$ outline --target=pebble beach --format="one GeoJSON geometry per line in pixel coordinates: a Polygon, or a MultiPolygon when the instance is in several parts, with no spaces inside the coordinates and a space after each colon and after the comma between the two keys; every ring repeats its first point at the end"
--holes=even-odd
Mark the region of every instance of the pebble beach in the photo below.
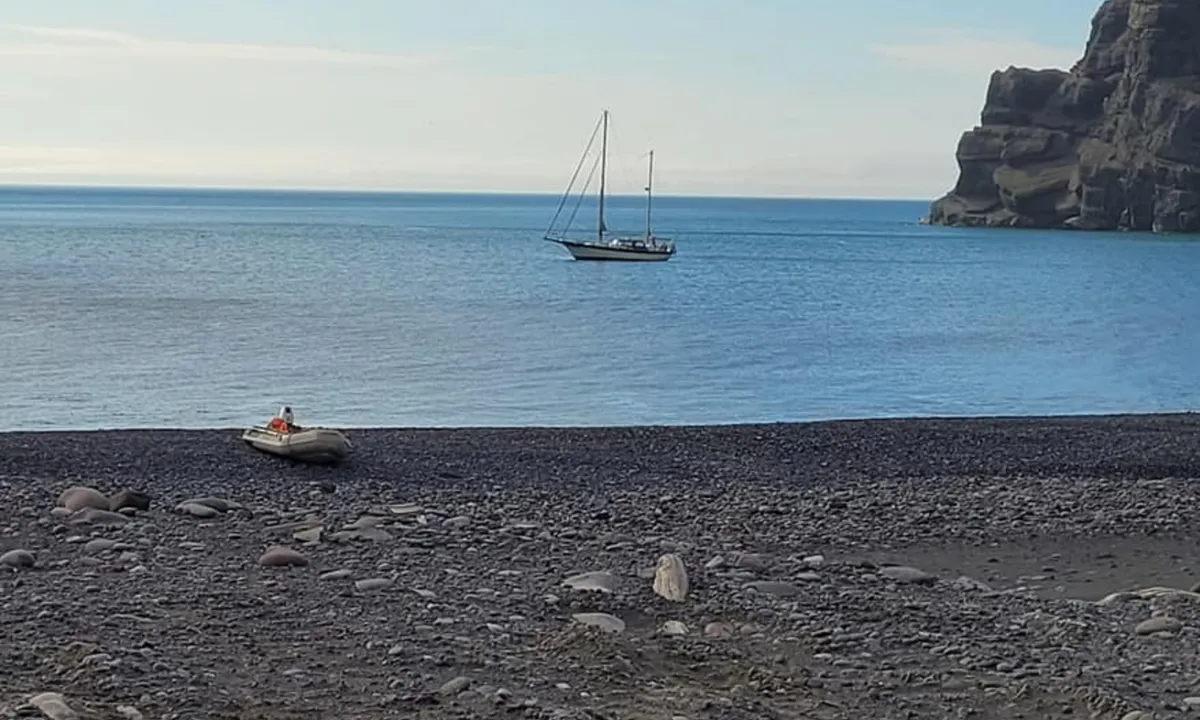
{"type": "Polygon", "coordinates": [[[672,720],[788,718],[1183,718],[1200,711],[1200,568],[1196,477],[1200,475],[1200,415],[1178,414],[1094,417],[882,420],[766,425],[576,429],[347,430],[355,453],[337,467],[306,466],[259,453],[240,442],[237,429],[7,433],[0,440],[0,718],[515,718],[672,720]]]}

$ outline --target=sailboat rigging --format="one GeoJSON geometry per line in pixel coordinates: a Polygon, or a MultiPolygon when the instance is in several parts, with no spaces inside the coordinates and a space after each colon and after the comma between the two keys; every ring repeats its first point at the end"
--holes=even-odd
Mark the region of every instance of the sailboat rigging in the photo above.
{"type": "Polygon", "coordinates": [[[579,162],[544,238],[564,246],[576,260],[665,261],[675,254],[675,244],[669,239],[655,237],[652,230],[653,150],[649,153],[647,182],[646,221],[645,233],[643,237],[622,236],[609,233],[605,220],[607,176],[608,132],[608,111],[604,110],[579,162]],[[565,234],[598,167],[600,173],[597,207],[596,239],[592,240],[568,238],[565,234]],[[554,233],[553,228],[564,208],[598,132],[601,137],[601,149],[562,233],[554,233]]]}

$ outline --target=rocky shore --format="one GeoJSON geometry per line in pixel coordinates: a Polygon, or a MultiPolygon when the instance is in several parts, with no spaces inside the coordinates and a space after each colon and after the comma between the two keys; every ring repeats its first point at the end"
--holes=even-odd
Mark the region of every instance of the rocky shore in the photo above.
{"type": "Polygon", "coordinates": [[[728,718],[1170,718],[1200,712],[1200,606],[1195,479],[1200,473],[1200,415],[881,421],[698,428],[350,430],[356,454],[337,468],[307,467],[260,454],[241,444],[233,430],[3,434],[0,443],[0,717],[109,718],[728,718]]]}

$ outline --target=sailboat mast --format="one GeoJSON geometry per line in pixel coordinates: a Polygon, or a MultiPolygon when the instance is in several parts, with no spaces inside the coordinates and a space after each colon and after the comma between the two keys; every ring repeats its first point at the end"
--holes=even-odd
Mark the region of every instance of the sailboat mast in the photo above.
{"type": "Polygon", "coordinates": [[[598,240],[602,242],[605,230],[604,213],[606,181],[607,134],[608,128],[608,111],[604,110],[602,115],[603,121],[603,125],[601,155],[601,174],[599,188],[598,213],[598,224],[597,228],[598,240]]]}
{"type": "Polygon", "coordinates": [[[651,228],[651,215],[652,195],[653,173],[653,167],[654,151],[650,149],[649,153],[648,176],[646,188],[647,195],[646,214],[646,240],[649,241],[652,235],[651,228]]]}

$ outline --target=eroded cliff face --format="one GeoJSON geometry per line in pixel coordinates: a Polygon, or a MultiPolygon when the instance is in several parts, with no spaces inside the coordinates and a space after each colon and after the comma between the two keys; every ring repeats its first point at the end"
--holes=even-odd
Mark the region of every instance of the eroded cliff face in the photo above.
{"type": "Polygon", "coordinates": [[[1084,56],[1070,71],[1012,68],[992,74],[979,126],[963,134],[956,153],[961,174],[954,189],[931,205],[930,223],[943,225],[1140,230],[1200,232],[1200,0],[1106,0],[1095,16],[1084,56]]]}

